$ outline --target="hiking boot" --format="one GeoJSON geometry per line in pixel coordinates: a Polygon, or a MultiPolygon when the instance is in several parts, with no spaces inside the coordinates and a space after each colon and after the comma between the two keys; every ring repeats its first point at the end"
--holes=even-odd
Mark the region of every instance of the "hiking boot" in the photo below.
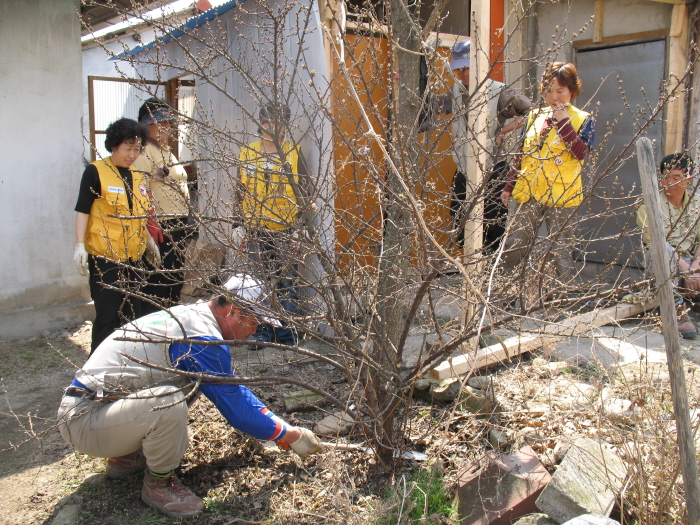
{"type": "Polygon", "coordinates": [[[146,458],[143,454],[142,450],[137,451],[117,458],[109,458],[107,461],[106,474],[109,479],[121,479],[127,477],[129,474],[142,471],[146,466],[146,458]]]}
{"type": "Polygon", "coordinates": [[[160,478],[153,476],[148,470],[144,476],[142,492],[142,500],[149,506],[156,509],[170,517],[192,517],[199,516],[203,512],[205,505],[202,499],[199,498],[181,483],[174,473],[165,478],[160,478]]]}
{"type": "Polygon", "coordinates": [[[690,318],[687,313],[687,309],[682,305],[677,308],[678,315],[677,319],[679,334],[685,339],[695,339],[697,336],[697,330],[694,324],[690,318]]]}

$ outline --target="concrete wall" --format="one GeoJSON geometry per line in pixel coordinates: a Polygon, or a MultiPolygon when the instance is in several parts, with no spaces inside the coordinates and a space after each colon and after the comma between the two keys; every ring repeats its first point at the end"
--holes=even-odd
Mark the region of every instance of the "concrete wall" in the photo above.
{"type": "Polygon", "coordinates": [[[76,14],[79,0],[3,0],[0,4],[0,98],[0,154],[4,168],[0,176],[0,220],[4,226],[3,245],[0,258],[0,339],[26,337],[72,324],[89,317],[87,280],[79,275],[72,262],[74,243],[74,207],[82,171],[80,26],[76,14]]]}

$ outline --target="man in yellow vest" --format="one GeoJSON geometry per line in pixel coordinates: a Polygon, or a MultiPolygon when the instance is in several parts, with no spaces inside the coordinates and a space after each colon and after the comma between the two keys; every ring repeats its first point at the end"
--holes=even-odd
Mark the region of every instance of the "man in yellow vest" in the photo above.
{"type": "MultiPolygon", "coordinates": [[[[276,302],[291,315],[298,311],[297,273],[298,261],[295,236],[298,232],[297,226],[301,201],[308,195],[309,179],[306,163],[298,146],[284,139],[289,124],[291,113],[287,106],[275,103],[269,103],[262,106],[259,113],[259,131],[261,139],[242,148],[240,155],[240,199],[247,229],[249,257],[253,265],[252,272],[276,285],[276,302]]],[[[296,331],[287,321],[282,327],[261,322],[253,338],[261,343],[272,342],[294,346],[298,340],[296,331]]],[[[250,347],[256,350],[264,345],[250,347]]]]}

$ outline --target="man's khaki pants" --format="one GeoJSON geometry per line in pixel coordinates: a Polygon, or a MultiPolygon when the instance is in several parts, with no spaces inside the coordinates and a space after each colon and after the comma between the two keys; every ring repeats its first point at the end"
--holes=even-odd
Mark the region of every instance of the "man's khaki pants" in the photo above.
{"type": "Polygon", "coordinates": [[[96,457],[115,458],[143,449],[149,469],[157,473],[165,473],[177,467],[188,446],[187,421],[188,408],[183,395],[176,386],[162,386],[141,391],[126,398],[113,401],[97,400],[64,396],[57,415],[59,430],[64,440],[78,452],[96,457]],[[161,409],[155,408],[171,405],[161,409]]]}

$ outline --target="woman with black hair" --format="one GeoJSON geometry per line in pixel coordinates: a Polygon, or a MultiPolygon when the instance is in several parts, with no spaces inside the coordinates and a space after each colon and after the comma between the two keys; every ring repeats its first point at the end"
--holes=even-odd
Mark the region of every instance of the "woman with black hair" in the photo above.
{"type": "Polygon", "coordinates": [[[184,280],[184,253],[192,234],[188,227],[189,203],[188,173],[172,152],[169,144],[172,134],[177,128],[176,112],[173,107],[158,98],[152,97],[145,101],[139,109],[138,122],[147,128],[148,138],[141,154],[130,168],[143,173],[152,199],[153,215],[147,224],[149,232],[158,245],[162,258],[161,270],[151,272],[147,279],[147,284],[143,290],[144,297],[149,297],[148,301],[144,300],[142,306],[142,315],[156,311],[163,307],[168,307],[179,304],[184,280]]]}
{"type": "Polygon", "coordinates": [[[104,159],[93,162],[83,172],[78,199],[75,209],[77,213],[75,227],[76,242],[74,260],[81,275],[89,275],[90,291],[95,307],[96,315],[93,323],[91,352],[120,325],[141,316],[141,301],[138,295],[142,279],[139,268],[142,257],[147,250],[154,263],[159,263],[160,256],[158,248],[148,232],[145,218],[150,208],[149,194],[142,175],[129,169],[131,165],[141,153],[141,149],[147,138],[147,129],[132,119],[122,118],[109,125],[106,131],[105,147],[112,154],[104,159]]]}

